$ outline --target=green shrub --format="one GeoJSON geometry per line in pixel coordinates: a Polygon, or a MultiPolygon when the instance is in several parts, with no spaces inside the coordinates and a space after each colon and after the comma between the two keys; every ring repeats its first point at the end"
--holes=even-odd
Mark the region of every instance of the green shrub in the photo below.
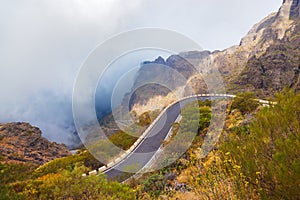
{"type": "Polygon", "coordinates": [[[22,199],[22,195],[17,194],[11,190],[11,188],[10,184],[17,182],[29,180],[32,176],[32,172],[37,168],[37,165],[28,163],[24,164],[2,164],[0,163],[0,200],[15,199],[22,199]]]}
{"type": "Polygon", "coordinates": [[[96,169],[104,165],[91,155],[88,151],[85,151],[78,154],[68,156],[63,158],[59,158],[49,162],[43,165],[36,169],[33,173],[34,177],[39,177],[52,173],[57,173],[62,170],[65,170],[72,171],[76,165],[80,164],[85,166],[88,168],[92,169],[96,169]]]}
{"type": "Polygon", "coordinates": [[[114,134],[109,137],[109,140],[113,143],[118,147],[124,149],[122,150],[126,150],[130,148],[134,143],[137,139],[137,138],[122,131],[120,131],[114,134]]]}
{"type": "Polygon", "coordinates": [[[165,181],[163,176],[158,174],[154,174],[144,181],[143,186],[143,192],[147,192],[151,197],[157,197],[164,191],[165,181]]]}
{"type": "Polygon", "coordinates": [[[138,125],[142,126],[146,126],[150,125],[152,121],[150,117],[150,112],[147,112],[143,113],[143,114],[139,116],[139,121],[138,125]]]}
{"type": "Polygon", "coordinates": [[[109,200],[120,199],[129,200],[134,199],[134,193],[128,186],[124,185],[114,182],[108,182],[103,175],[97,176],[90,176],[84,177],[83,178],[81,174],[87,170],[84,166],[75,166],[72,171],[66,170],[56,174],[48,174],[37,179],[27,182],[25,188],[19,193],[23,195],[26,199],[30,199],[34,200],[37,199],[42,200],[55,199],[53,200],[60,199],[79,200],[84,199],[105,199],[109,200]]]}
{"type": "Polygon", "coordinates": [[[231,107],[232,111],[234,109],[238,109],[243,115],[247,113],[249,113],[255,110],[259,105],[258,101],[253,100],[256,98],[254,94],[255,93],[241,93],[236,96],[233,101],[231,107]]]}
{"type": "Polygon", "coordinates": [[[21,181],[26,180],[31,178],[32,174],[32,173],[37,167],[37,165],[29,163],[21,164],[1,164],[0,162],[0,187],[16,181],[21,181]]]}

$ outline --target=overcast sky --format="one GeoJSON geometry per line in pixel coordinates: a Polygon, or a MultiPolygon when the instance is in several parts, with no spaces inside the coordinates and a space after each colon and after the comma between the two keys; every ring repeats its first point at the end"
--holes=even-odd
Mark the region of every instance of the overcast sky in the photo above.
{"type": "Polygon", "coordinates": [[[272,12],[277,11],[283,0],[253,0],[249,1],[231,0],[118,0],[1,0],[0,13],[0,89],[1,93],[0,100],[0,122],[17,121],[26,121],[40,127],[47,138],[54,141],[70,143],[70,133],[74,131],[70,125],[72,123],[71,102],[72,86],[80,66],[91,50],[106,39],[117,33],[133,29],[145,27],[159,27],[173,30],[188,36],[197,42],[205,49],[211,50],[222,49],[239,43],[241,37],[245,35],[253,25],[272,12]]]}

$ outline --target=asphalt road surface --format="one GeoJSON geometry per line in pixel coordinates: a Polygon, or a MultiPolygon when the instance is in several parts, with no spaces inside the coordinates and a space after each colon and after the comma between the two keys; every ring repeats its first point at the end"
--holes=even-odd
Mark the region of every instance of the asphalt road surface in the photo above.
{"type": "Polygon", "coordinates": [[[167,109],[158,120],[156,124],[152,128],[149,132],[147,136],[133,151],[133,152],[122,161],[116,165],[110,168],[103,172],[107,177],[109,179],[114,180],[123,181],[133,175],[138,171],[142,169],[151,159],[155,154],[160,147],[162,143],[165,139],[173,124],[179,115],[180,113],[180,108],[188,102],[194,101],[198,99],[204,100],[207,99],[212,99],[209,97],[201,97],[197,98],[187,99],[177,103],[167,109]]]}
{"type": "Polygon", "coordinates": [[[166,137],[174,122],[180,114],[180,105],[181,104],[177,103],[167,109],[157,122],[152,128],[149,132],[147,136],[133,151],[128,157],[116,165],[109,169],[103,172],[109,179],[113,179],[115,180],[122,181],[126,179],[144,167],[155,154],[160,147],[162,143],[166,137]],[[126,172],[123,171],[128,171],[126,172]]]}

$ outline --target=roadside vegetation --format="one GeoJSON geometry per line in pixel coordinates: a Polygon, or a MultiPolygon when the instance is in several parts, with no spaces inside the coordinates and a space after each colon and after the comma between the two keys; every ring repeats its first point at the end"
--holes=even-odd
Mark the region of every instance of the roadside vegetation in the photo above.
{"type": "Polygon", "coordinates": [[[39,167],[37,165],[27,164],[0,164],[0,175],[1,179],[0,186],[0,200],[12,199],[29,200],[66,199],[72,200],[91,199],[127,199],[129,200],[134,199],[134,191],[127,186],[114,182],[110,182],[103,176],[90,176],[84,177],[81,175],[102,164],[86,151],[84,151],[77,154],[63,158],[56,159],[39,167]]]}
{"type": "MultiPolygon", "coordinates": [[[[182,137],[181,143],[177,147],[184,145],[185,139],[192,131],[197,130],[193,135],[194,139],[190,147],[184,154],[171,165],[163,168],[161,170],[145,174],[137,180],[132,179],[126,185],[108,181],[104,176],[92,176],[82,177],[81,174],[102,165],[88,153],[84,151],[74,155],[52,161],[40,167],[29,164],[0,164],[0,199],[144,199],[233,199],[299,199],[300,191],[300,95],[288,90],[275,96],[277,104],[269,107],[263,107],[252,101],[253,94],[238,95],[227,108],[228,115],[222,135],[216,147],[204,158],[199,158],[199,153],[212,115],[209,101],[188,103],[182,111],[182,122],[173,124],[173,132],[171,138],[182,137]]],[[[130,139],[122,140],[115,136],[114,141],[124,148],[128,148],[130,139]]],[[[164,145],[168,145],[171,141],[167,141],[164,145]]],[[[146,115],[143,119],[150,120],[146,115]]],[[[123,135],[120,131],[117,136],[123,135]]]]}
{"type": "MultiPolygon", "coordinates": [[[[153,199],[157,198],[180,199],[299,199],[300,191],[300,94],[295,94],[294,91],[284,91],[283,93],[276,95],[275,101],[279,104],[269,107],[263,107],[253,103],[249,97],[254,95],[250,94],[239,95],[233,101],[233,106],[227,108],[229,115],[226,121],[226,126],[216,148],[210,152],[208,156],[202,159],[198,159],[197,149],[201,146],[201,139],[196,136],[194,143],[188,151],[178,160],[172,165],[157,172],[146,175],[141,179],[131,183],[138,191],[140,199],[153,199]],[[240,105],[236,102],[242,102],[240,105]]],[[[200,132],[200,136],[205,133],[205,128],[200,132]]]]}
{"type": "Polygon", "coordinates": [[[255,102],[256,97],[254,93],[250,92],[246,92],[248,93],[242,93],[237,95],[234,99],[231,106],[231,109],[237,109],[243,114],[251,113],[251,112],[255,111],[259,104],[256,100],[255,102]]]}

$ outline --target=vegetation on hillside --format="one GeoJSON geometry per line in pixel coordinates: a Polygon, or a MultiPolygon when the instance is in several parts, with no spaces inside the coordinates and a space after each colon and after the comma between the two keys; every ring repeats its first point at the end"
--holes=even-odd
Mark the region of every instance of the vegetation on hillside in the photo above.
{"type": "Polygon", "coordinates": [[[137,139],[137,137],[135,137],[129,134],[122,131],[120,131],[110,136],[109,139],[113,144],[122,149],[125,150],[129,149],[134,143],[137,139]]]}
{"type": "Polygon", "coordinates": [[[82,165],[86,167],[88,170],[88,168],[93,169],[97,169],[102,166],[104,165],[95,158],[89,152],[85,150],[83,150],[74,155],[68,156],[63,158],[59,158],[49,162],[39,167],[33,172],[33,176],[37,178],[38,177],[44,176],[48,174],[54,174],[59,172],[63,170],[72,171],[75,167],[77,165],[82,165]]]}
{"type": "Polygon", "coordinates": [[[27,163],[23,164],[2,164],[0,163],[0,200],[11,199],[17,199],[18,195],[14,192],[11,190],[10,185],[11,184],[18,181],[25,181],[31,178],[32,176],[33,171],[37,168],[37,164],[31,164],[27,163]]]}
{"type": "MultiPolygon", "coordinates": [[[[74,162],[75,158],[70,156],[65,158],[65,160],[58,159],[36,169],[36,165],[26,164],[12,164],[0,165],[1,173],[0,172],[1,180],[0,199],[28,199],[33,200],[37,199],[41,200],[56,199],[67,199],[71,200],[94,199],[128,199],[130,200],[134,198],[134,191],[127,186],[114,182],[110,182],[103,176],[91,176],[83,177],[82,174],[92,169],[90,169],[85,167],[81,161],[74,162]],[[63,163],[67,165],[67,166],[60,165],[63,163]],[[72,166],[75,162],[75,166],[72,166]]],[[[77,157],[79,161],[81,159],[77,157]]]]}
{"type": "MultiPolygon", "coordinates": [[[[124,150],[128,150],[134,143],[145,129],[151,124],[152,120],[151,118],[154,118],[158,116],[159,112],[156,110],[157,111],[150,112],[146,112],[137,117],[136,121],[131,126],[127,127],[125,131],[119,131],[115,133],[108,137],[109,141],[111,142],[119,148],[123,149],[124,150]]],[[[134,114],[133,112],[134,117],[136,116],[135,112],[134,114]]]]}
{"type": "Polygon", "coordinates": [[[249,132],[242,131],[231,133],[228,137],[228,142],[221,145],[222,151],[230,152],[233,158],[241,167],[242,172],[248,177],[248,181],[251,186],[251,191],[259,194],[260,197],[274,199],[297,199],[300,195],[300,107],[300,94],[295,95],[293,91],[287,91],[277,96],[276,101],[279,103],[273,107],[264,108],[257,114],[255,119],[249,128],[249,132]]]}
{"type": "Polygon", "coordinates": [[[204,158],[199,159],[199,151],[208,127],[211,116],[210,107],[210,102],[200,102],[188,103],[182,111],[183,118],[180,123],[174,124],[171,138],[183,136],[182,145],[187,131],[198,130],[190,147],[183,155],[171,165],[163,168],[158,171],[143,175],[140,179],[130,181],[127,185],[109,181],[103,176],[91,176],[83,177],[82,174],[93,168],[96,164],[87,152],[82,152],[78,154],[55,160],[38,168],[34,165],[26,164],[0,164],[0,182],[0,199],[156,199],[160,198],[179,199],[299,199],[300,193],[300,94],[296,94],[292,91],[286,91],[277,95],[275,100],[277,104],[270,107],[262,107],[252,106],[253,102],[248,99],[254,94],[239,95],[228,109],[228,115],[223,133],[216,147],[204,158]],[[195,119],[195,114],[200,117],[195,119]]]}
{"type": "MultiPolygon", "coordinates": [[[[146,175],[142,178],[132,185],[137,189],[140,199],[149,199],[167,196],[170,199],[243,199],[298,199],[300,195],[300,149],[300,94],[296,94],[292,91],[287,91],[278,95],[275,100],[279,103],[271,107],[262,107],[259,109],[252,109],[246,113],[253,113],[250,115],[244,115],[241,110],[248,107],[243,103],[232,108],[226,122],[226,126],[217,146],[206,158],[198,159],[197,154],[197,150],[201,144],[201,140],[196,137],[194,143],[188,151],[177,161],[172,165],[157,172],[146,175]],[[184,192],[178,185],[185,185],[184,192]],[[170,174],[175,174],[171,181],[169,178],[170,174]],[[253,115],[256,117],[251,118],[250,123],[248,118],[253,115]]],[[[243,101],[252,104],[252,101],[246,101],[248,95],[239,95],[243,101]]]]}
{"type": "Polygon", "coordinates": [[[76,166],[72,171],[64,170],[59,173],[53,174],[48,174],[44,176],[38,178],[23,182],[16,182],[10,185],[11,189],[18,194],[18,199],[37,199],[41,200],[56,199],[61,199],[80,200],[84,199],[88,200],[93,199],[106,199],[110,200],[119,199],[133,199],[134,195],[133,191],[127,186],[114,182],[108,182],[104,176],[94,176],[82,177],[82,173],[87,170],[82,166],[80,167],[76,166]]]}

